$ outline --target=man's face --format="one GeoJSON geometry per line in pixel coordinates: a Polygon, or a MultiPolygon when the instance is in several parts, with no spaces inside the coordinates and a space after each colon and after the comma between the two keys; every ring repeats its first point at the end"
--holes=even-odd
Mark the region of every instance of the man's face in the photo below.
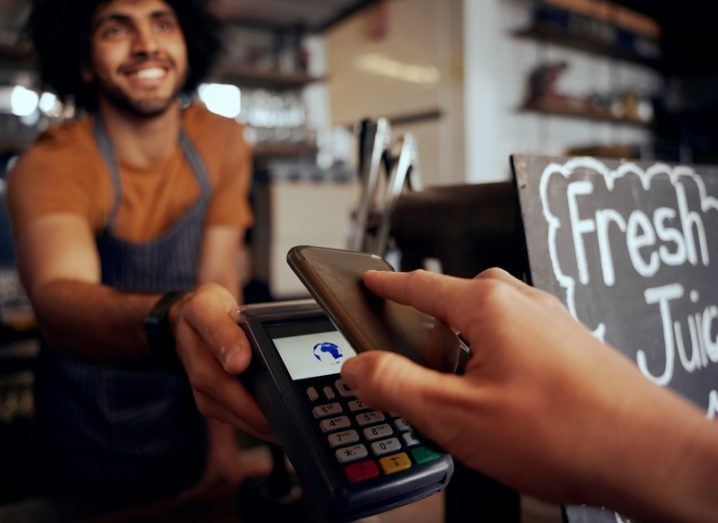
{"type": "Polygon", "coordinates": [[[116,106],[142,116],[153,116],[161,114],[171,105],[184,84],[188,73],[187,52],[184,36],[174,13],[170,6],[161,0],[112,0],[99,7],[93,17],[88,79],[96,82],[100,95],[116,106]]]}

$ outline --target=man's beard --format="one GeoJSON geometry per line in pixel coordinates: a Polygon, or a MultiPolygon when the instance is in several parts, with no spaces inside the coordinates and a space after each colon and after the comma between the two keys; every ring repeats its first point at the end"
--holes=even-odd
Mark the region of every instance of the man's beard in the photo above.
{"type": "Polygon", "coordinates": [[[170,108],[177,98],[181,90],[181,85],[176,86],[171,95],[165,98],[153,98],[138,100],[134,100],[116,86],[111,84],[105,83],[100,80],[98,84],[99,91],[115,108],[141,118],[150,118],[162,115],[170,108]]]}

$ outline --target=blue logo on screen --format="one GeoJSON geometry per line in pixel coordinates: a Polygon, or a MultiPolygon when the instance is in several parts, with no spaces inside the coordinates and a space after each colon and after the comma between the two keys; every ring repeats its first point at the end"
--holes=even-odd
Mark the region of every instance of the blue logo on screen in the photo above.
{"type": "Polygon", "coordinates": [[[344,355],[336,344],[329,342],[321,342],[314,346],[313,350],[315,358],[322,363],[330,365],[336,365],[341,363],[344,359],[344,355]]]}

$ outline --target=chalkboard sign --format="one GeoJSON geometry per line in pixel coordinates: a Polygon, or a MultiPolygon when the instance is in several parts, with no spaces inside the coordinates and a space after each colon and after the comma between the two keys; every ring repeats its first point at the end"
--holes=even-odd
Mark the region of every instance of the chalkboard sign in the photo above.
{"type": "MultiPolygon", "coordinates": [[[[635,363],[646,378],[661,386],[669,387],[696,403],[710,420],[718,416],[718,168],[682,166],[651,162],[624,162],[582,158],[554,158],[516,155],[512,160],[516,185],[518,189],[532,284],[561,298],[575,317],[589,327],[597,337],[616,347],[635,363]]],[[[570,506],[567,512],[570,521],[627,521],[618,515],[570,506]]]]}

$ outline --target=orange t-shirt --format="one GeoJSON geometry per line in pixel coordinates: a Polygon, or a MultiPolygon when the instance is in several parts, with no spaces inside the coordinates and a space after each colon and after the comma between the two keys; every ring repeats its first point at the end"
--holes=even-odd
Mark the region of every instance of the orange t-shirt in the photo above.
{"type": "MultiPolygon", "coordinates": [[[[94,118],[88,117],[49,129],[24,153],[8,180],[8,206],[16,239],[20,236],[29,222],[40,216],[59,212],[79,214],[86,218],[97,235],[107,224],[115,196],[108,168],[93,135],[94,118]]],[[[232,120],[212,114],[203,105],[196,103],[183,110],[182,117],[183,130],[193,143],[206,167],[212,191],[204,226],[225,225],[247,228],[252,222],[252,214],[248,200],[251,164],[251,152],[243,137],[242,127],[232,120]]],[[[114,229],[116,235],[125,240],[138,243],[153,240],[169,230],[200,198],[201,189],[178,142],[173,154],[152,167],[139,169],[120,163],[119,168],[122,194],[114,229]]]]}

